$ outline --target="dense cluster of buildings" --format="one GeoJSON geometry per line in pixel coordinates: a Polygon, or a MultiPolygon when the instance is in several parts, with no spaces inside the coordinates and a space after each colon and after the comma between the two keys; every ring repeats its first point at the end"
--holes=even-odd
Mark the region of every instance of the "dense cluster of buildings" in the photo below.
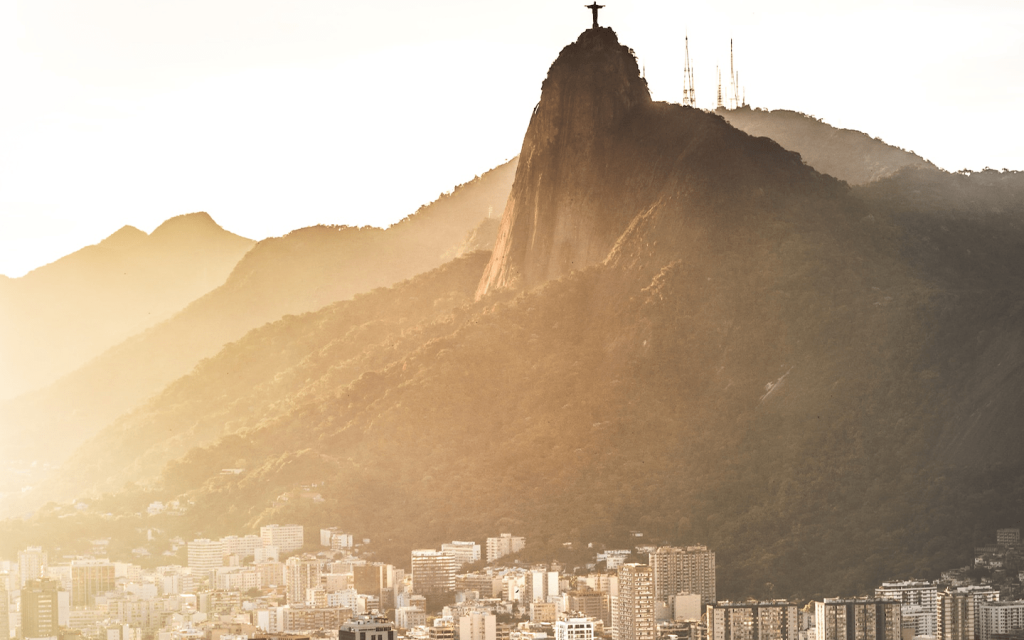
{"type": "MultiPolygon", "coordinates": [[[[187,566],[171,565],[145,570],[138,565],[93,558],[68,558],[54,562],[41,547],[29,547],[10,560],[0,560],[0,638],[73,640],[296,640],[316,637],[349,640],[713,640],[1024,640],[1024,602],[1004,597],[1008,592],[966,568],[945,573],[941,581],[884,582],[869,596],[825,599],[802,606],[785,600],[730,602],[717,600],[715,552],[704,546],[649,546],[603,551],[587,569],[568,572],[561,566],[501,562],[525,548],[526,539],[503,533],[484,542],[453,541],[435,549],[413,549],[407,569],[366,559],[353,535],[336,528],[320,530],[319,544],[306,544],[306,533],[300,525],[268,525],[259,534],[178,542],[187,548],[187,566]]],[[[999,530],[996,546],[979,550],[977,566],[1010,566],[1021,549],[1018,530],[999,530]]]]}

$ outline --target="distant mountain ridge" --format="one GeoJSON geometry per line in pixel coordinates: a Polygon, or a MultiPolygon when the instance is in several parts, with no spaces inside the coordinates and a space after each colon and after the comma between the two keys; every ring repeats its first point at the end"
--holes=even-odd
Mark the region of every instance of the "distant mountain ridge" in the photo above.
{"type": "Polygon", "coordinates": [[[918,155],[890,145],[859,131],[837,128],[812,117],[793,111],[743,108],[733,109],[720,108],[716,112],[737,128],[751,135],[768,137],[786,148],[800,153],[804,161],[821,173],[826,173],[854,185],[864,184],[889,176],[906,167],[937,169],[934,165],[918,155]]]}
{"type": "Polygon", "coordinates": [[[254,242],[223,230],[205,211],[170,218],[149,234],[127,225],[105,239],[16,279],[0,279],[0,401],[55,381],[106,349],[170,316],[198,297],[219,286],[254,242]]]}
{"type": "MultiPolygon", "coordinates": [[[[287,315],[311,311],[361,292],[389,285],[435,267],[454,254],[469,234],[492,210],[504,205],[517,161],[512,160],[459,187],[385,230],[373,227],[310,227],[259,242],[235,266],[225,282],[167,320],[115,346],[51,386],[0,405],[0,427],[7,445],[1,454],[9,459],[60,461],[89,436],[193,368],[202,359],[216,354],[225,343],[238,339],[249,330],[287,315]]],[[[152,236],[187,234],[191,221],[165,222],[152,236]]],[[[130,242],[130,232],[118,233],[118,242],[130,242]]]]}

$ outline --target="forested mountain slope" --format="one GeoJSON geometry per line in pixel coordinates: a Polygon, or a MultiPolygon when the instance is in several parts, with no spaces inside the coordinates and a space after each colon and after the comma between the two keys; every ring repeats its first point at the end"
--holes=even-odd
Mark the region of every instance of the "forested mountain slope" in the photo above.
{"type": "Polygon", "coordinates": [[[841,179],[852,185],[865,184],[888,176],[905,167],[936,169],[934,165],[916,154],[890,145],[859,131],[837,128],[805,114],[786,110],[773,111],[745,107],[731,110],[722,108],[715,111],[735,127],[752,135],[771,138],[786,148],[800,153],[804,161],[818,171],[841,179]]]}
{"type": "Polygon", "coordinates": [[[283,237],[260,241],[237,265],[222,285],[189,305],[173,317],[117,345],[53,385],[0,406],[0,421],[6,446],[0,455],[6,458],[59,462],[91,435],[189,371],[202,359],[216,354],[220,348],[254,328],[287,315],[310,311],[380,286],[386,286],[434,268],[454,256],[477,226],[494,210],[502,209],[517,166],[515,159],[454,190],[387,229],[319,226],[296,230],[283,237]]]}

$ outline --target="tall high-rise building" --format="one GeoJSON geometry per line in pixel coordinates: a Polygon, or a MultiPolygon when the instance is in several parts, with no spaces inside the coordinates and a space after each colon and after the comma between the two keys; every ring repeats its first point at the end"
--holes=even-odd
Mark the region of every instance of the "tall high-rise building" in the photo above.
{"type": "Polygon", "coordinates": [[[115,566],[107,560],[73,560],[71,564],[71,607],[84,607],[93,605],[95,597],[106,593],[115,589],[115,566]]]}
{"type": "Polygon", "coordinates": [[[883,599],[894,599],[900,601],[902,605],[902,616],[906,625],[909,620],[914,620],[915,636],[935,636],[937,625],[937,587],[933,584],[928,582],[908,580],[910,581],[887,582],[875,589],[875,597],[883,599]]]}
{"type": "Polygon", "coordinates": [[[412,584],[413,592],[420,595],[433,596],[446,594],[454,591],[455,585],[455,563],[452,557],[436,550],[430,549],[414,549],[411,556],[412,576],[412,584]]]}
{"type": "Polygon", "coordinates": [[[654,574],[651,566],[631,563],[621,565],[618,569],[618,591],[617,606],[618,612],[615,631],[615,640],[654,640],[656,636],[654,585],[654,574]]]}
{"type": "Polygon", "coordinates": [[[871,599],[867,598],[839,599],[826,598],[823,602],[815,602],[815,615],[817,640],[901,640],[902,621],[900,601],[892,599],[871,599]]]}
{"type": "Polygon", "coordinates": [[[466,615],[459,617],[459,640],[496,640],[496,619],[495,615],[481,612],[473,612],[466,615]]]}
{"type": "Polygon", "coordinates": [[[542,569],[528,572],[525,577],[525,602],[529,603],[536,602],[548,602],[555,598],[559,595],[559,575],[557,571],[546,571],[542,569]]]}
{"type": "Polygon", "coordinates": [[[9,612],[9,597],[3,583],[0,583],[0,640],[9,640],[10,623],[9,612]]]}
{"type": "Polygon", "coordinates": [[[654,572],[655,596],[659,601],[666,602],[669,597],[682,593],[700,594],[703,606],[714,604],[717,600],[716,581],[715,553],[703,545],[682,548],[678,547],[661,547],[649,554],[649,563],[654,572]]]}
{"type": "Polygon", "coordinates": [[[284,563],[284,580],[286,588],[287,601],[291,605],[306,605],[307,590],[320,585],[320,563],[314,556],[292,556],[284,563]]]}
{"type": "Polygon", "coordinates": [[[46,577],[47,559],[47,554],[43,551],[41,547],[30,547],[18,553],[18,563],[20,579],[20,585],[24,587],[29,581],[46,577]]]}
{"type": "Polygon", "coordinates": [[[486,539],[486,552],[487,562],[491,563],[501,557],[519,552],[525,548],[525,538],[513,536],[509,533],[502,533],[499,537],[486,539]]]}
{"type": "Polygon", "coordinates": [[[966,594],[958,593],[948,590],[938,595],[937,640],[974,640],[973,625],[968,623],[968,604],[971,598],[966,594]]]}
{"type": "Polygon", "coordinates": [[[980,640],[992,640],[995,634],[1005,634],[1013,630],[1024,628],[1024,601],[993,601],[982,603],[980,610],[980,619],[981,635],[980,640]]]}
{"type": "Polygon", "coordinates": [[[784,601],[738,603],[720,602],[707,607],[707,640],[797,640],[799,632],[799,613],[797,605],[784,601]]]}
{"type": "Polygon", "coordinates": [[[188,565],[192,570],[193,576],[198,580],[210,578],[215,569],[224,566],[225,544],[222,540],[197,539],[187,543],[188,565]]]}
{"type": "Polygon", "coordinates": [[[455,560],[457,570],[466,564],[470,564],[481,560],[481,546],[475,542],[467,541],[454,541],[450,543],[442,544],[441,548],[441,552],[452,556],[455,560]]]}
{"type": "Polygon", "coordinates": [[[304,544],[304,535],[302,525],[279,525],[273,524],[260,527],[260,536],[265,547],[270,546],[275,547],[282,556],[289,553],[296,551],[302,548],[304,544]]]}
{"type": "Polygon", "coordinates": [[[938,595],[937,634],[938,640],[979,640],[981,636],[981,625],[980,610],[983,603],[999,601],[999,592],[988,585],[971,585],[948,590],[938,595]]]}
{"type": "Polygon", "coordinates": [[[57,636],[58,630],[58,586],[55,580],[43,579],[35,579],[28,582],[21,590],[22,637],[26,639],[39,638],[51,638],[57,636]]]}

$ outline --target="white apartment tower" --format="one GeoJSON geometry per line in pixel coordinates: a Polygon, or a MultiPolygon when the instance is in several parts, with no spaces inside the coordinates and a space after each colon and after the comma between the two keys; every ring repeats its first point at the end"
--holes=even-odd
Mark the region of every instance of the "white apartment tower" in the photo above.
{"type": "Polygon", "coordinates": [[[284,566],[284,578],[287,598],[289,605],[306,605],[307,590],[320,585],[320,568],[319,561],[313,556],[293,556],[287,560],[284,566]]]}
{"type": "Polygon", "coordinates": [[[257,549],[260,549],[263,545],[261,537],[254,535],[247,535],[245,536],[230,536],[222,537],[220,540],[224,547],[224,553],[227,555],[235,555],[241,558],[255,556],[257,549]]]}
{"type": "Polygon", "coordinates": [[[264,547],[272,546],[276,548],[280,554],[286,554],[301,549],[304,544],[303,525],[288,524],[290,525],[279,525],[273,524],[261,527],[260,536],[264,547]]]}
{"type": "Polygon", "coordinates": [[[594,622],[592,618],[582,617],[568,617],[570,618],[558,620],[555,624],[555,640],[594,640],[594,622]]]}
{"type": "Polygon", "coordinates": [[[700,594],[702,607],[713,604],[717,601],[716,582],[715,553],[703,545],[683,547],[661,547],[649,554],[649,563],[654,573],[655,597],[662,602],[666,602],[672,596],[679,594],[700,594]]]}
{"type": "Polygon", "coordinates": [[[426,625],[426,615],[424,611],[416,607],[400,607],[395,610],[395,626],[401,629],[412,629],[413,627],[426,625]]]}
{"type": "Polygon", "coordinates": [[[349,533],[344,533],[338,526],[320,530],[320,540],[321,546],[328,547],[335,551],[342,551],[353,548],[353,536],[349,533]]]}
{"type": "Polygon", "coordinates": [[[618,591],[617,606],[618,612],[614,640],[655,640],[657,634],[654,605],[654,575],[651,566],[629,563],[618,567],[618,591]]]}
{"type": "Polygon", "coordinates": [[[929,582],[909,580],[911,581],[886,582],[875,590],[875,598],[892,599],[901,601],[903,618],[914,620],[915,636],[935,636],[937,627],[937,587],[929,582]]]}
{"type": "Polygon", "coordinates": [[[551,602],[559,596],[559,573],[550,571],[536,570],[527,572],[525,576],[525,603],[542,602],[551,602]]]}
{"type": "Polygon", "coordinates": [[[937,640],[980,640],[981,634],[980,609],[984,602],[999,601],[999,592],[989,586],[975,585],[949,589],[938,595],[937,632],[937,640]]]}
{"type": "Polygon", "coordinates": [[[223,566],[225,551],[224,544],[221,540],[197,539],[187,543],[188,565],[198,579],[209,578],[215,569],[223,566]]]}
{"type": "Polygon", "coordinates": [[[452,592],[455,588],[455,564],[452,557],[433,549],[416,549],[411,552],[412,584],[413,592],[420,595],[438,595],[452,592]]]}
{"type": "Polygon", "coordinates": [[[454,541],[450,543],[442,544],[441,549],[442,553],[452,556],[458,569],[466,564],[470,564],[481,560],[481,545],[470,541],[454,541]]]}
{"type": "Polygon", "coordinates": [[[479,612],[474,612],[459,618],[459,640],[496,640],[496,615],[479,612]]]}
{"type": "Polygon", "coordinates": [[[521,551],[525,546],[525,537],[516,537],[509,533],[502,533],[498,538],[487,538],[486,545],[487,562],[491,563],[501,557],[521,551]]]}
{"type": "Polygon", "coordinates": [[[30,547],[18,553],[18,563],[21,586],[25,586],[30,580],[35,580],[46,577],[47,556],[41,547],[30,547]]]}
{"type": "Polygon", "coordinates": [[[0,583],[0,640],[9,640],[9,632],[10,628],[9,615],[9,598],[7,592],[4,587],[4,584],[0,583]]]}
{"type": "Polygon", "coordinates": [[[980,607],[981,636],[980,640],[992,640],[994,634],[1004,634],[1016,629],[1024,629],[1024,601],[1005,601],[984,602],[980,607]]]}

